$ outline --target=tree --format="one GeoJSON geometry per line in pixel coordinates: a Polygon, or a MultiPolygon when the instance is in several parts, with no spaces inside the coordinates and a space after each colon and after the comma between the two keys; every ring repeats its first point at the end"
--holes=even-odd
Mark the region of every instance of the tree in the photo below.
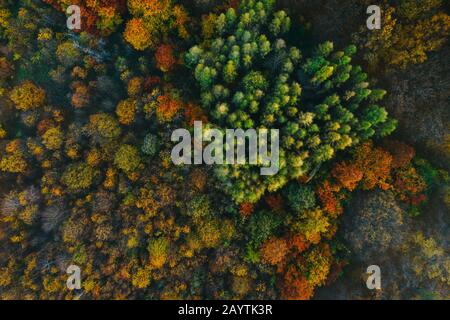
{"type": "Polygon", "coordinates": [[[427,52],[434,51],[439,48],[445,43],[446,39],[450,33],[450,16],[444,13],[439,13],[426,20],[421,21],[416,24],[412,25],[407,24],[399,26],[397,33],[394,31],[392,39],[392,47],[388,49],[386,55],[392,58],[390,65],[397,65],[404,68],[411,63],[423,63],[427,58],[427,52]]]}
{"type": "Polygon", "coordinates": [[[6,80],[12,75],[13,69],[12,65],[9,62],[5,57],[1,57],[0,60],[0,83],[1,83],[6,80]]]}
{"type": "Polygon", "coordinates": [[[91,167],[84,163],[78,163],[70,164],[65,170],[60,181],[72,191],[80,191],[89,188],[92,184],[94,180],[95,171],[91,167]]]}
{"type": "Polygon", "coordinates": [[[182,107],[182,103],[175,98],[170,95],[161,95],[157,98],[156,115],[159,121],[163,122],[167,122],[172,120],[172,119],[175,115],[181,108],[182,107]]]}
{"type": "Polygon", "coordinates": [[[76,45],[73,41],[67,41],[62,43],[57,47],[56,54],[60,63],[66,67],[71,67],[78,63],[80,61],[81,55],[81,54],[76,45]]]}
{"type": "Polygon", "coordinates": [[[65,0],[44,0],[44,2],[51,4],[57,9],[63,12],[65,12],[68,6],[74,4],[80,6],[82,14],[82,21],[81,25],[82,31],[86,31],[95,34],[100,34],[104,36],[107,36],[114,32],[122,22],[122,16],[125,12],[126,6],[126,0],[105,0],[91,1],[75,0],[69,3],[65,0]]]}
{"type": "Polygon", "coordinates": [[[448,258],[445,253],[445,247],[435,238],[431,236],[426,236],[421,232],[416,232],[407,240],[411,249],[409,254],[412,256],[411,268],[416,276],[418,277],[426,283],[430,283],[430,287],[438,288],[442,286],[445,289],[448,285],[448,277],[449,271],[447,266],[448,262],[448,258]]]}
{"type": "Polygon", "coordinates": [[[316,200],[315,196],[314,191],[311,187],[294,182],[289,184],[286,188],[286,194],[287,202],[292,209],[298,212],[299,211],[312,208],[315,206],[316,200]]]}
{"type": "Polygon", "coordinates": [[[118,137],[121,133],[121,129],[119,124],[117,120],[109,114],[105,113],[99,113],[90,116],[89,121],[88,128],[90,132],[94,135],[99,138],[103,138],[110,139],[118,137]]]}
{"type": "Polygon", "coordinates": [[[372,69],[384,66],[404,68],[411,64],[423,63],[427,58],[427,54],[440,48],[445,42],[450,32],[450,17],[441,10],[442,1],[433,0],[422,1],[414,0],[401,0],[396,7],[389,5],[383,6],[383,22],[381,30],[368,31],[366,27],[354,35],[354,40],[364,48],[364,56],[369,62],[372,69]]]}
{"type": "Polygon", "coordinates": [[[205,248],[211,248],[217,246],[223,236],[220,229],[221,225],[220,220],[214,217],[207,217],[199,223],[198,230],[198,234],[205,248]]]}
{"type": "Polygon", "coordinates": [[[344,162],[342,162],[335,165],[332,170],[332,175],[342,186],[350,191],[354,190],[363,177],[363,173],[355,164],[344,162]]]}
{"type": "Polygon", "coordinates": [[[245,202],[240,205],[239,211],[242,216],[247,216],[251,215],[254,209],[254,205],[252,203],[248,202],[245,202]]]}
{"type": "Polygon", "coordinates": [[[400,141],[396,140],[388,140],[383,143],[382,147],[391,154],[392,158],[392,169],[403,167],[408,165],[415,156],[415,149],[410,146],[400,141]]]}
{"type": "Polygon", "coordinates": [[[281,262],[285,257],[288,251],[288,247],[286,242],[287,241],[281,238],[271,238],[264,243],[261,248],[261,257],[263,262],[268,264],[275,265],[281,262]]]}
{"type": "Polygon", "coordinates": [[[252,215],[247,226],[246,226],[248,233],[249,238],[254,246],[258,247],[273,234],[276,229],[280,226],[281,222],[280,218],[266,211],[259,211],[252,215]]]}
{"type": "Polygon", "coordinates": [[[150,263],[153,267],[157,268],[161,268],[165,263],[167,259],[168,255],[169,244],[169,240],[165,238],[159,238],[155,239],[151,239],[148,245],[148,250],[150,257],[150,263]]]}
{"type": "Polygon", "coordinates": [[[32,109],[37,108],[42,106],[45,100],[45,91],[41,88],[37,86],[31,81],[24,81],[21,85],[14,87],[10,94],[10,98],[13,102],[18,110],[22,111],[26,111],[32,109]]]}
{"type": "Polygon", "coordinates": [[[64,242],[73,243],[75,243],[81,239],[83,234],[85,231],[85,223],[84,219],[80,219],[72,218],[66,221],[63,226],[62,236],[64,242]]]}
{"type": "Polygon", "coordinates": [[[400,200],[411,203],[416,206],[418,205],[426,199],[423,194],[426,190],[428,186],[422,176],[418,174],[417,170],[413,166],[409,165],[409,166],[402,167],[395,171],[394,175],[393,184],[394,187],[400,200]]]}
{"type": "Polygon", "coordinates": [[[127,100],[123,100],[117,105],[116,109],[116,113],[121,124],[129,125],[133,123],[135,118],[135,116],[137,109],[137,101],[133,99],[125,99],[127,100]]]}
{"type": "Polygon", "coordinates": [[[80,82],[76,82],[72,85],[75,91],[72,96],[71,101],[72,105],[76,108],[83,108],[87,106],[89,104],[90,100],[89,88],[85,85],[80,82]]]}
{"type": "Polygon", "coordinates": [[[247,293],[248,294],[251,289],[252,283],[252,279],[248,277],[240,277],[234,276],[232,279],[231,290],[237,295],[237,299],[238,298],[244,297],[247,293]]]}
{"type": "Polygon", "coordinates": [[[143,144],[141,148],[141,151],[145,154],[149,156],[154,156],[158,153],[160,146],[159,137],[154,134],[150,133],[145,136],[143,144]]]}
{"type": "Polygon", "coordinates": [[[314,289],[308,282],[305,276],[298,271],[295,266],[290,266],[286,273],[284,275],[283,280],[281,286],[281,298],[288,300],[308,300],[313,296],[314,289]]]}
{"type": "Polygon", "coordinates": [[[58,127],[54,127],[49,129],[44,133],[42,137],[43,143],[49,150],[56,150],[60,148],[63,142],[64,136],[62,130],[58,127]]]}
{"type": "Polygon", "coordinates": [[[188,125],[193,126],[195,121],[200,121],[204,124],[208,123],[208,119],[201,107],[191,102],[189,102],[184,105],[184,116],[188,125]]]}
{"type": "Polygon", "coordinates": [[[320,200],[323,210],[330,214],[332,217],[336,217],[342,213],[343,209],[338,198],[337,193],[340,189],[339,187],[330,183],[330,181],[326,180],[320,184],[316,190],[317,195],[320,200]]]}
{"type": "Polygon", "coordinates": [[[200,221],[205,217],[211,214],[211,203],[209,198],[205,195],[198,195],[193,198],[187,203],[186,208],[186,214],[190,216],[195,220],[193,221],[200,221]]]}
{"type": "Polygon", "coordinates": [[[177,61],[174,55],[172,46],[167,44],[161,44],[157,49],[155,55],[157,67],[163,72],[167,72],[171,71],[174,67],[177,61]]]}
{"type": "Polygon", "coordinates": [[[314,287],[324,285],[330,270],[332,260],[331,253],[331,247],[327,244],[323,244],[313,248],[306,256],[305,260],[308,270],[308,274],[307,278],[310,285],[314,287]]]}
{"type": "Polygon", "coordinates": [[[274,211],[278,213],[282,212],[284,208],[283,202],[284,203],[283,197],[279,194],[269,194],[265,199],[266,202],[269,207],[274,211]]]}
{"type": "Polygon", "coordinates": [[[43,231],[47,233],[52,231],[56,229],[61,223],[63,221],[64,215],[64,209],[57,205],[53,205],[45,208],[42,213],[42,227],[43,231]]]}
{"type": "Polygon", "coordinates": [[[136,171],[139,167],[141,163],[141,159],[138,152],[137,148],[131,145],[125,144],[119,147],[114,157],[114,163],[118,168],[122,170],[126,173],[132,173],[136,171]]]}
{"type": "Polygon", "coordinates": [[[143,85],[144,79],[141,77],[133,77],[128,81],[127,92],[130,97],[136,98],[142,94],[143,89],[143,85]]]}
{"type": "Polygon", "coordinates": [[[373,189],[376,185],[386,190],[388,187],[387,178],[389,178],[391,170],[392,156],[384,150],[373,146],[373,142],[369,141],[356,148],[354,160],[357,168],[363,173],[362,184],[362,188],[366,190],[373,189]]]}
{"type": "Polygon", "coordinates": [[[185,25],[188,20],[187,13],[181,5],[174,5],[171,0],[147,0],[143,1],[133,0],[128,0],[128,8],[133,17],[127,22],[124,34],[124,38],[128,42],[137,50],[141,51],[148,48],[155,49],[161,42],[164,36],[171,31],[177,31],[178,36],[183,39],[186,39],[188,35],[185,25]]]}
{"type": "Polygon", "coordinates": [[[329,218],[325,215],[323,211],[318,208],[306,211],[300,213],[297,220],[293,222],[291,228],[295,233],[303,235],[306,241],[316,244],[320,242],[322,235],[326,234],[330,230],[331,224],[329,218]]]}
{"type": "MultiPolygon", "coordinates": [[[[102,34],[108,34],[116,30],[118,26],[122,24],[122,19],[118,11],[121,8],[119,7],[108,6],[110,7],[100,7],[98,10],[98,20],[95,26],[100,30],[102,34]]],[[[111,4],[118,6],[121,6],[120,1],[113,1],[111,4]]]]}
{"type": "Polygon", "coordinates": [[[153,46],[151,34],[147,30],[144,25],[143,20],[138,18],[134,18],[127,22],[126,28],[124,32],[124,39],[128,42],[137,50],[144,51],[148,46],[153,46]]]}
{"type": "Polygon", "coordinates": [[[14,153],[6,155],[3,156],[0,161],[0,167],[1,171],[15,173],[23,173],[27,170],[28,166],[26,161],[21,152],[15,152],[14,153]]]}
{"type": "Polygon", "coordinates": [[[4,139],[7,135],[7,131],[0,125],[0,139],[4,139]]]}
{"type": "Polygon", "coordinates": [[[360,196],[353,198],[350,206],[355,212],[350,228],[346,226],[343,233],[346,241],[348,241],[350,248],[356,252],[361,259],[370,259],[386,252],[389,248],[398,246],[402,243],[405,229],[402,227],[404,220],[404,212],[395,201],[395,197],[391,191],[376,190],[366,193],[364,197],[360,196]]]}
{"type": "Polygon", "coordinates": [[[304,235],[298,234],[293,234],[295,235],[290,235],[288,239],[288,244],[290,249],[293,249],[301,253],[302,252],[309,248],[310,244],[306,239],[304,235]]]}
{"type": "Polygon", "coordinates": [[[148,268],[143,267],[145,268],[141,268],[137,269],[136,273],[133,274],[132,279],[132,284],[137,288],[142,289],[147,287],[150,283],[150,273],[148,269],[148,268]]]}

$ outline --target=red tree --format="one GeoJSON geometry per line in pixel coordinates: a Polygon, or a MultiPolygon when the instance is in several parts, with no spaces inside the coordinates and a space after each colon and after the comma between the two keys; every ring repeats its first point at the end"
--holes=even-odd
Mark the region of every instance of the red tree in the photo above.
{"type": "Polygon", "coordinates": [[[160,70],[164,72],[168,72],[172,70],[174,67],[177,61],[174,55],[172,46],[167,44],[161,44],[157,49],[155,55],[157,66],[160,70]]]}

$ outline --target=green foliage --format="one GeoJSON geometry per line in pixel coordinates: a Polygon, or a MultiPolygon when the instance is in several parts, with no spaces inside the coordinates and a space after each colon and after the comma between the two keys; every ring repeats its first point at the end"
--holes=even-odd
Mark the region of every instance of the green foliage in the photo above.
{"type": "Polygon", "coordinates": [[[199,195],[190,200],[187,204],[186,208],[186,212],[188,215],[193,217],[193,219],[198,221],[203,217],[208,216],[211,212],[211,204],[209,198],[205,195],[199,195]]]}
{"type": "Polygon", "coordinates": [[[141,151],[145,154],[149,156],[154,156],[158,153],[160,146],[159,138],[155,135],[150,133],[145,136],[143,144],[141,148],[141,151]]]}
{"type": "Polygon", "coordinates": [[[256,248],[260,246],[263,242],[269,238],[282,223],[281,218],[267,211],[259,211],[251,216],[247,227],[249,239],[252,245],[256,248]]]}
{"type": "Polygon", "coordinates": [[[286,188],[286,197],[289,205],[293,210],[298,211],[314,208],[316,201],[314,190],[310,186],[302,185],[296,182],[294,182],[289,184],[286,188]]]}
{"type": "Polygon", "coordinates": [[[84,245],[81,245],[77,247],[73,255],[73,260],[76,264],[83,265],[86,263],[87,258],[87,254],[86,249],[84,245]]]}
{"type": "Polygon", "coordinates": [[[255,250],[250,244],[248,244],[246,250],[246,257],[245,257],[248,262],[256,264],[257,263],[261,260],[260,259],[259,251],[255,250]]]}
{"type": "Polygon", "coordinates": [[[427,186],[431,187],[435,185],[439,182],[440,175],[439,174],[438,170],[431,165],[427,160],[423,159],[416,159],[415,158],[414,163],[419,173],[423,178],[425,181],[427,186]]]}
{"type": "Polygon", "coordinates": [[[281,128],[279,172],[276,176],[261,177],[258,172],[259,166],[239,166],[218,169],[216,173],[227,191],[237,203],[257,201],[265,191],[275,191],[284,186],[289,180],[300,177],[320,164],[333,158],[337,151],[345,149],[373,136],[386,136],[395,129],[396,122],[388,118],[386,110],[374,103],[384,96],[384,91],[370,88],[366,75],[359,66],[351,66],[351,59],[356,50],[356,46],[349,46],[342,51],[335,51],[332,42],[326,42],[318,46],[311,56],[303,58],[301,49],[288,44],[282,35],[290,29],[290,19],[284,11],[274,12],[274,3],[270,1],[243,1],[237,10],[231,8],[217,18],[215,38],[192,47],[185,56],[186,65],[193,70],[193,74],[200,88],[203,108],[209,113],[214,123],[224,128],[281,128]]]}
{"type": "Polygon", "coordinates": [[[298,220],[294,221],[291,227],[292,230],[305,236],[306,240],[315,243],[320,239],[321,235],[325,234],[329,229],[331,225],[330,220],[322,210],[315,208],[317,209],[302,211],[298,216],[298,220]]]}

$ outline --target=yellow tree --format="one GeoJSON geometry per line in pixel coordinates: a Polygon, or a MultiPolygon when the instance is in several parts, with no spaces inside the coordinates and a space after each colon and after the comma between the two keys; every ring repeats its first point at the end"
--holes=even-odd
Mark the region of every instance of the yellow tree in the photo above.
{"type": "Polygon", "coordinates": [[[354,35],[354,41],[358,43],[363,47],[366,60],[368,60],[370,67],[374,69],[382,65],[391,66],[397,66],[403,68],[410,64],[423,63],[427,58],[428,52],[439,49],[446,41],[450,32],[450,17],[441,10],[442,1],[436,0],[401,0],[396,7],[387,4],[383,6],[383,24],[381,30],[368,30],[364,27],[360,32],[354,35]]]}
{"type": "Polygon", "coordinates": [[[25,111],[36,108],[42,106],[45,100],[45,91],[41,88],[37,86],[31,81],[24,81],[21,85],[14,87],[9,96],[12,101],[15,105],[18,110],[25,111]]]}
{"type": "Polygon", "coordinates": [[[130,124],[134,121],[137,108],[137,101],[133,99],[127,99],[122,101],[118,104],[116,109],[116,113],[121,124],[129,125],[130,124]]]}

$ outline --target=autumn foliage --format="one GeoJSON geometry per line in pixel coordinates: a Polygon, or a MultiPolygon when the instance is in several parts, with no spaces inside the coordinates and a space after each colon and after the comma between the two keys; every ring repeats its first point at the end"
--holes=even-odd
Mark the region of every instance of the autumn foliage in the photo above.
{"type": "Polygon", "coordinates": [[[288,300],[308,300],[312,297],[313,293],[313,288],[308,282],[305,276],[300,273],[295,266],[291,266],[284,275],[283,280],[281,286],[281,298],[288,300]]]}
{"type": "Polygon", "coordinates": [[[175,115],[182,107],[182,103],[178,100],[174,98],[169,95],[162,95],[157,98],[158,104],[156,108],[156,114],[158,119],[163,122],[170,121],[175,115]]]}
{"type": "Polygon", "coordinates": [[[124,36],[125,40],[131,44],[135,49],[139,50],[143,50],[147,48],[151,43],[152,39],[150,34],[145,27],[142,19],[136,18],[132,18],[127,24],[126,28],[124,32],[124,36]]]}
{"type": "Polygon", "coordinates": [[[332,184],[326,179],[321,185],[319,185],[316,191],[318,196],[325,211],[331,215],[336,217],[342,213],[343,209],[338,198],[337,192],[341,189],[332,184]]]}
{"type": "Polygon", "coordinates": [[[381,148],[374,146],[372,142],[367,142],[356,148],[355,153],[355,164],[356,168],[363,172],[362,184],[362,188],[366,190],[373,189],[376,185],[383,189],[387,189],[389,186],[387,180],[390,174],[392,166],[392,156],[386,151],[381,148]]]}
{"type": "Polygon", "coordinates": [[[163,72],[167,72],[171,71],[174,67],[177,61],[174,55],[173,49],[171,45],[165,44],[161,44],[157,49],[155,55],[157,67],[163,72]]]}
{"type": "Polygon", "coordinates": [[[17,86],[12,90],[10,94],[10,98],[13,102],[18,110],[25,111],[39,107],[44,103],[45,97],[45,91],[41,88],[37,86],[31,81],[24,81],[21,85],[17,86]]]}
{"type": "Polygon", "coordinates": [[[415,152],[414,148],[400,141],[396,140],[386,140],[381,146],[392,155],[392,168],[398,168],[403,167],[409,164],[414,157],[415,156],[415,152]]]}
{"type": "MultiPolygon", "coordinates": [[[[448,198],[448,173],[416,155],[414,147],[386,137],[396,128],[396,121],[389,117],[381,101],[387,91],[373,88],[370,74],[354,63],[361,58],[356,46],[324,42],[314,48],[305,43],[297,21],[281,8],[285,1],[259,0],[72,0],[46,0],[47,6],[38,1],[0,1],[0,299],[281,299],[311,299],[318,288],[337,278],[353,254],[336,234],[345,230],[349,208],[359,197],[368,204],[356,218],[362,218],[359,239],[378,237],[384,247],[384,240],[399,237],[385,221],[406,214],[414,216],[448,198]],[[204,128],[235,129],[279,128],[279,172],[274,175],[262,176],[263,150],[259,149],[258,165],[175,165],[172,155],[174,148],[173,131],[182,128],[192,132],[194,121],[202,121],[204,128]],[[81,6],[82,30],[69,30],[64,26],[65,10],[70,3],[81,6]],[[81,268],[82,286],[80,290],[67,290],[67,266],[76,265],[81,268]],[[365,220],[365,212],[373,212],[376,224],[365,220]]],[[[396,11],[388,11],[385,28],[392,26],[410,38],[401,39],[392,34],[372,34],[392,40],[383,51],[399,52],[397,65],[424,60],[426,53],[442,45],[441,37],[448,33],[446,16],[433,11],[423,15],[415,0],[400,0],[396,11]],[[431,28],[424,31],[413,25],[400,27],[393,19],[394,14],[431,28]],[[414,50],[412,57],[405,56],[406,47],[414,50]],[[423,41],[430,36],[428,47],[423,41]]],[[[433,261],[443,256],[428,239],[419,240],[433,261]]],[[[440,268],[432,268],[429,275],[441,279],[440,268]]],[[[320,29],[312,22],[308,38],[320,29]]],[[[439,0],[426,0],[433,8],[439,0]]]]}
{"type": "Polygon", "coordinates": [[[254,209],[254,205],[251,203],[249,202],[245,202],[240,205],[239,211],[242,216],[250,216],[254,209]]]}
{"type": "Polygon", "coordinates": [[[81,31],[86,31],[94,34],[109,35],[122,23],[122,17],[126,10],[126,4],[127,0],[74,0],[69,3],[65,0],[44,0],[44,2],[49,3],[59,10],[64,12],[69,5],[78,5],[81,10],[81,17],[82,21],[81,26],[81,31]]]}
{"type": "Polygon", "coordinates": [[[269,264],[274,265],[278,264],[283,260],[287,253],[288,247],[287,243],[285,239],[277,238],[271,238],[264,243],[261,250],[262,261],[269,264]]]}
{"type": "Polygon", "coordinates": [[[363,173],[355,164],[351,164],[344,162],[335,165],[331,173],[332,175],[342,186],[350,191],[354,190],[359,182],[363,177],[363,173]]]}

